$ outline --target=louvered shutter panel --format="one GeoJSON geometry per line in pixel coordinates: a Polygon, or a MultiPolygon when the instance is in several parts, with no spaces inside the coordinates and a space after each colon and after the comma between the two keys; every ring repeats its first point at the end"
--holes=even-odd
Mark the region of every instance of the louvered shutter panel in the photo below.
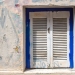
{"type": "Polygon", "coordinates": [[[67,60],[67,18],[53,18],[53,61],[54,63],[53,67],[67,67],[67,63],[68,65],[67,60]]]}
{"type": "Polygon", "coordinates": [[[33,18],[33,68],[46,68],[47,60],[47,18],[33,18]]]}

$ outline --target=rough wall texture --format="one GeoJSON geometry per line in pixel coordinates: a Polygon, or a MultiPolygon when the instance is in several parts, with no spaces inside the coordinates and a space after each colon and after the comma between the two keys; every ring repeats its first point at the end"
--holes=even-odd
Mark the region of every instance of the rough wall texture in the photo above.
{"type": "Polygon", "coordinates": [[[63,6],[64,3],[64,6],[75,5],[75,4],[74,0],[0,0],[0,70],[23,70],[23,23],[22,10],[22,6],[25,5],[59,5],[63,6]]]}
{"type": "Polygon", "coordinates": [[[0,0],[0,70],[22,70],[23,62],[23,55],[22,57],[23,53],[23,31],[22,16],[22,7],[15,3],[18,3],[19,0],[0,0]]]}

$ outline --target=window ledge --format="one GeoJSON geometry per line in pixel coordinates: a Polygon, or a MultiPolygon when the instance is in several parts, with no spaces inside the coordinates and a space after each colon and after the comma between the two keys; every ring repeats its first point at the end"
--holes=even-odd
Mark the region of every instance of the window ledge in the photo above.
{"type": "Polygon", "coordinates": [[[24,72],[25,74],[28,73],[44,73],[42,74],[47,73],[75,73],[75,69],[29,69],[24,72]]]}

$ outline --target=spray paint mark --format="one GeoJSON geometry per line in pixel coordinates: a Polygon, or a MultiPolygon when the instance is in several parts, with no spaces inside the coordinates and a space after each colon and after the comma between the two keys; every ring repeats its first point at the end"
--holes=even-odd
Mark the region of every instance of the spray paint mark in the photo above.
{"type": "Polygon", "coordinates": [[[3,39],[6,43],[7,42],[6,35],[7,34],[4,34],[3,39]]]}

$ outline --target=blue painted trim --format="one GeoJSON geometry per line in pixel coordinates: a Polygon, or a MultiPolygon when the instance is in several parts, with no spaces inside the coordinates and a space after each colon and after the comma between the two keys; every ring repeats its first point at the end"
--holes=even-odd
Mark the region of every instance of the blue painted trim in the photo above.
{"type": "Polygon", "coordinates": [[[73,68],[74,66],[73,53],[73,10],[71,10],[70,13],[70,22],[69,20],[70,24],[70,34],[69,32],[70,38],[70,54],[69,56],[70,60],[69,58],[70,62],[70,68],[73,68]]]}
{"type": "Polygon", "coordinates": [[[30,25],[29,16],[29,12],[40,12],[45,11],[43,12],[48,11],[69,11],[70,13],[70,31],[69,36],[70,34],[70,42],[69,46],[70,50],[69,58],[70,62],[70,68],[73,68],[74,67],[73,56],[73,8],[27,8],[26,11],[26,68],[30,68],[30,25]]]}
{"type": "Polygon", "coordinates": [[[30,68],[30,53],[29,55],[30,49],[30,25],[29,16],[29,12],[26,12],[26,68],[30,68]]]}

